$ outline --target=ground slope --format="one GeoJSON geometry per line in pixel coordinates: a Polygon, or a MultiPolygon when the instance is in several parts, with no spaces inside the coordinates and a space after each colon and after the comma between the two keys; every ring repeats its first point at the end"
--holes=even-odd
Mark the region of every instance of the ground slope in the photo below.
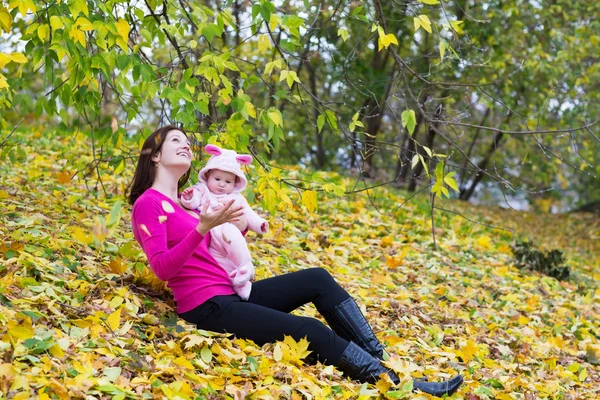
{"type": "MultiPolygon", "coordinates": [[[[269,218],[271,230],[263,239],[249,234],[250,248],[255,256],[258,279],[309,267],[326,267],[357,300],[391,355],[388,364],[406,381],[424,375],[436,380],[461,372],[467,383],[453,398],[475,399],[600,398],[600,292],[594,287],[600,276],[600,223],[594,215],[538,215],[472,206],[452,201],[437,202],[440,207],[453,212],[437,210],[435,228],[438,251],[432,249],[431,214],[426,197],[417,197],[403,205],[404,195],[381,189],[341,198],[319,198],[318,211],[312,214],[302,207],[291,207],[269,218]],[[525,237],[536,240],[542,247],[563,249],[575,273],[570,283],[535,274],[524,274],[512,266],[510,241],[525,237]]],[[[260,348],[249,342],[199,331],[177,319],[165,286],[154,280],[130,231],[129,209],[120,195],[132,171],[117,180],[107,175],[102,180],[108,195],[94,196],[88,189],[96,180],[70,177],[75,170],[65,158],[87,159],[85,138],[48,137],[35,133],[17,138],[29,157],[17,166],[3,161],[0,171],[0,397],[15,398],[216,398],[409,398],[408,387],[393,387],[383,380],[376,386],[360,385],[348,380],[332,367],[302,365],[306,344],[289,341],[260,348]]],[[[296,311],[300,314],[319,317],[311,305],[296,311]]]]}

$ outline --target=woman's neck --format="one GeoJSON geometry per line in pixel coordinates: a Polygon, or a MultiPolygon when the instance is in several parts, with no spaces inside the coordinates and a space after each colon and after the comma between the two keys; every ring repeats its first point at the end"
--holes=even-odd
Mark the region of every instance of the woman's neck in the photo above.
{"type": "Polygon", "coordinates": [[[162,170],[162,172],[160,168],[151,187],[164,195],[168,197],[176,203],[178,199],[178,182],[179,178],[175,176],[171,176],[167,171],[162,170]]]}

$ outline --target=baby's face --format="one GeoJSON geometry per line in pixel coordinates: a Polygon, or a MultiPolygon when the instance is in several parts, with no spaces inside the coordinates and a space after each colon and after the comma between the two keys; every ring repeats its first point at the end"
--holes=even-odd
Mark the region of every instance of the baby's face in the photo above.
{"type": "Polygon", "coordinates": [[[235,174],[228,172],[216,169],[209,171],[207,182],[208,189],[213,193],[218,194],[229,194],[233,191],[235,184],[237,178],[235,174]]]}

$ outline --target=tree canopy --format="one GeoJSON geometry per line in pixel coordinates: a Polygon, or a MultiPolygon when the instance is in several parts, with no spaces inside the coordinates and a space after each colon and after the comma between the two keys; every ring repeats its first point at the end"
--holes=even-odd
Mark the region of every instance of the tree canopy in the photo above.
{"type": "Polygon", "coordinates": [[[176,123],[195,133],[199,143],[213,142],[260,156],[261,175],[274,184],[261,187],[260,195],[269,210],[286,203],[291,190],[333,190],[309,176],[299,182],[282,182],[272,163],[301,164],[358,176],[361,182],[351,188],[335,188],[348,192],[371,185],[371,179],[406,187],[409,191],[430,190],[438,197],[458,197],[465,200],[490,193],[497,203],[519,198],[545,210],[556,202],[563,210],[599,200],[600,188],[598,183],[600,144],[597,122],[599,69],[597,48],[600,41],[597,2],[556,0],[549,5],[518,1],[362,1],[255,1],[199,2],[186,0],[102,1],[77,0],[53,2],[11,0],[0,2],[0,26],[3,30],[0,60],[0,103],[3,129],[2,156],[14,161],[25,154],[7,138],[17,125],[35,123],[81,132],[90,137],[91,165],[71,160],[76,170],[112,169],[117,174],[130,167],[137,148],[122,146],[124,136],[133,135],[140,140],[159,124],[176,123]]]}

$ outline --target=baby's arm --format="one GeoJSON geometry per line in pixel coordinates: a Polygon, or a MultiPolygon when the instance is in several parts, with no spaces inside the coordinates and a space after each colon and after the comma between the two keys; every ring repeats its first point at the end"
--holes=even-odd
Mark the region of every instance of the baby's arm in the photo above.
{"type": "Polygon", "coordinates": [[[249,205],[245,198],[240,195],[243,201],[243,207],[244,215],[247,220],[249,229],[255,232],[265,234],[268,230],[268,222],[264,219],[259,216],[249,205]]]}
{"type": "Polygon", "coordinates": [[[200,183],[194,184],[194,186],[187,188],[183,191],[180,199],[183,206],[189,209],[198,209],[204,202],[205,196],[206,186],[200,183]]]}

